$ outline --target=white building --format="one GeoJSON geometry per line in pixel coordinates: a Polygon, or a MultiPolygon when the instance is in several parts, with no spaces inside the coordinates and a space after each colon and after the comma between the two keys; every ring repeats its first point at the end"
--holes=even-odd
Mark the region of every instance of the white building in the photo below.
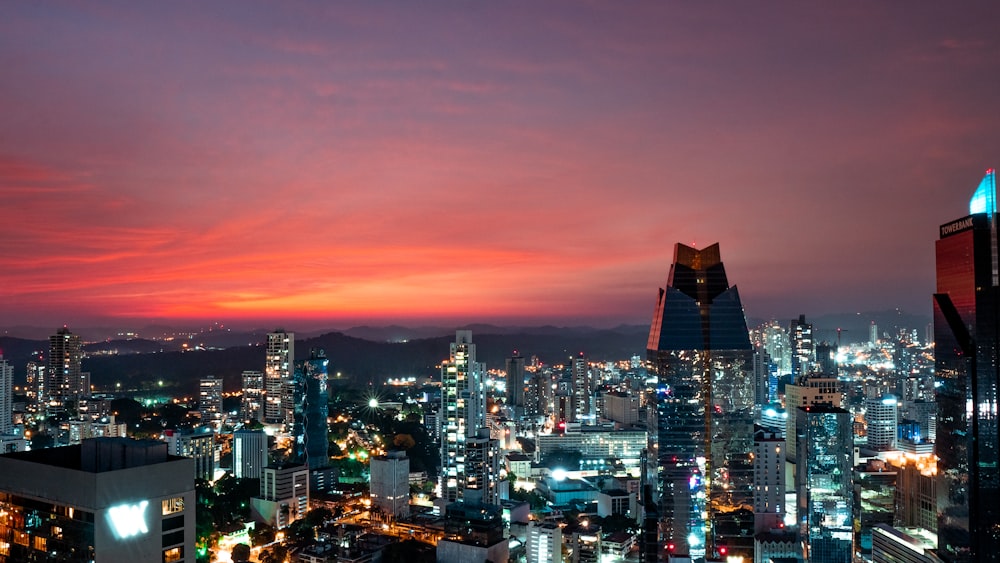
{"type": "Polygon", "coordinates": [[[260,487],[260,496],[251,498],[251,512],[254,519],[280,529],[286,527],[292,522],[305,515],[309,506],[309,468],[302,463],[292,465],[272,465],[265,468],[262,473],[260,487]]]}
{"type": "Polygon", "coordinates": [[[267,451],[268,437],[262,430],[247,430],[236,430],[233,434],[233,473],[236,478],[261,478],[262,472],[267,463],[267,451]]]}
{"type": "Polygon", "coordinates": [[[472,341],[472,333],[468,330],[457,330],[455,342],[450,345],[450,358],[442,364],[441,371],[442,390],[439,414],[441,450],[440,498],[447,503],[460,499],[464,490],[466,478],[466,439],[474,435],[478,429],[486,426],[485,414],[486,396],[483,379],[484,367],[476,362],[476,348],[472,341]]]}
{"type": "Polygon", "coordinates": [[[528,523],[526,553],[527,563],[563,563],[562,550],[562,529],[557,523],[532,521],[528,523]]]}
{"type": "Polygon", "coordinates": [[[383,514],[399,519],[409,516],[409,501],[410,497],[409,480],[409,460],[403,451],[389,451],[386,456],[373,457],[370,462],[370,494],[373,507],[379,507],[383,514]]]}
{"type": "Polygon", "coordinates": [[[206,432],[202,431],[182,433],[176,430],[169,429],[164,431],[163,439],[168,445],[169,453],[173,455],[188,457],[195,460],[195,477],[210,481],[214,480],[216,452],[215,447],[215,434],[210,430],[206,432]]]}
{"type": "Polygon", "coordinates": [[[876,397],[866,397],[865,402],[865,412],[864,419],[866,424],[868,441],[868,447],[873,449],[883,451],[894,450],[896,443],[898,428],[898,400],[893,394],[876,397]]]}
{"type": "Polygon", "coordinates": [[[264,377],[265,395],[264,422],[271,424],[286,424],[286,414],[290,414],[294,408],[291,390],[292,375],[294,356],[294,333],[279,330],[267,335],[264,377]]]}
{"type": "Polygon", "coordinates": [[[199,406],[198,410],[202,422],[220,423],[223,417],[222,406],[223,384],[222,378],[217,378],[213,374],[200,379],[199,392],[199,406]]]}

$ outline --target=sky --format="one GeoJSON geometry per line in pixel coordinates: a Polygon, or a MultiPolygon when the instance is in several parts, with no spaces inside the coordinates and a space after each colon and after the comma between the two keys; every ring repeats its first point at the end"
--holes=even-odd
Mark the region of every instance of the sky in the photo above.
{"type": "Polygon", "coordinates": [[[235,323],[418,324],[428,323],[589,324],[648,323],[678,242],[701,247],[719,242],[730,283],[738,286],[747,316],[763,318],[893,309],[929,315],[934,284],[934,243],[939,225],[967,214],[967,201],[987,168],[1000,165],[1000,3],[805,2],[41,2],[0,2],[0,325],[206,321],[235,323]]]}

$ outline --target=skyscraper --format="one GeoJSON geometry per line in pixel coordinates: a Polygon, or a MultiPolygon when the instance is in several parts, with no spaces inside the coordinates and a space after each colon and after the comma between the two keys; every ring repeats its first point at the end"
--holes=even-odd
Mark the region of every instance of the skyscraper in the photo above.
{"type": "Polygon", "coordinates": [[[815,344],[813,338],[813,325],[805,321],[805,315],[800,315],[797,320],[791,320],[789,333],[791,348],[791,367],[793,378],[801,377],[809,373],[815,360],[815,344]]]}
{"type": "Polygon", "coordinates": [[[577,357],[571,360],[572,394],[573,413],[572,422],[580,422],[589,419],[593,413],[593,394],[594,388],[591,371],[587,360],[582,353],[577,357]]]}
{"type": "Polygon", "coordinates": [[[47,404],[48,412],[61,412],[65,405],[65,401],[75,399],[78,395],[81,378],[82,344],[80,336],[72,333],[64,326],[54,335],[50,336],[50,346],[45,385],[46,397],[39,399],[47,404]]]}
{"type": "Polygon", "coordinates": [[[997,236],[997,201],[995,171],[989,169],[968,204],[970,215],[942,225],[936,247],[937,287],[934,302],[935,365],[938,409],[935,452],[939,458],[938,470],[943,479],[939,485],[938,524],[939,555],[947,561],[1000,561],[1000,508],[995,501],[1000,490],[998,468],[998,423],[997,410],[999,378],[997,364],[1000,332],[997,236]]]}
{"type": "Polygon", "coordinates": [[[293,409],[291,394],[291,381],[294,357],[294,334],[280,329],[267,335],[266,357],[264,374],[266,399],[264,417],[267,424],[284,424],[293,409]]]}
{"type": "Polygon", "coordinates": [[[808,561],[818,563],[850,563],[852,559],[853,524],[852,519],[853,492],[851,483],[853,443],[850,413],[841,408],[827,405],[797,407],[796,427],[797,455],[796,490],[798,501],[798,515],[802,533],[807,537],[808,561]]]}
{"type": "Polygon", "coordinates": [[[481,367],[476,361],[476,348],[470,330],[457,330],[455,342],[450,344],[450,359],[442,363],[441,372],[442,386],[440,416],[441,459],[440,496],[448,502],[460,499],[465,486],[466,438],[475,436],[478,429],[485,426],[485,393],[481,367]]]}
{"type": "Polygon", "coordinates": [[[13,433],[12,401],[13,385],[13,367],[4,359],[2,354],[0,354],[0,436],[5,435],[9,435],[13,433]]]}
{"type": "Polygon", "coordinates": [[[521,356],[515,351],[513,356],[506,359],[506,375],[507,393],[506,395],[507,405],[510,409],[512,414],[516,419],[520,419],[524,415],[525,409],[525,358],[521,356]]]}
{"type": "Polygon", "coordinates": [[[370,462],[370,494],[373,507],[378,507],[384,515],[394,518],[404,518],[409,516],[409,471],[410,463],[404,451],[390,451],[384,456],[373,457],[370,462]]]}
{"type": "Polygon", "coordinates": [[[247,370],[242,373],[242,389],[241,410],[240,417],[243,422],[263,421],[264,397],[264,376],[263,372],[256,370],[247,370]]]}
{"type": "Polygon", "coordinates": [[[233,473],[236,478],[261,478],[263,468],[267,466],[267,447],[268,437],[263,431],[242,429],[233,432],[233,473]]]}
{"type": "Polygon", "coordinates": [[[306,464],[311,471],[330,466],[328,451],[329,444],[328,439],[329,428],[328,421],[328,360],[323,349],[311,349],[309,359],[296,362],[293,388],[294,406],[294,420],[292,429],[293,447],[296,461],[306,464]]]}
{"type": "Polygon", "coordinates": [[[199,414],[203,423],[213,422],[220,423],[223,417],[222,406],[223,384],[223,378],[210,375],[200,379],[199,394],[199,414]]]}
{"type": "Polygon", "coordinates": [[[730,288],[717,244],[699,250],[677,243],[665,290],[661,288],[646,349],[649,369],[657,375],[656,423],[659,508],[661,532],[678,553],[690,553],[695,559],[720,555],[723,549],[731,555],[753,556],[753,421],[755,388],[752,376],[752,348],[737,287],[730,288]]]}

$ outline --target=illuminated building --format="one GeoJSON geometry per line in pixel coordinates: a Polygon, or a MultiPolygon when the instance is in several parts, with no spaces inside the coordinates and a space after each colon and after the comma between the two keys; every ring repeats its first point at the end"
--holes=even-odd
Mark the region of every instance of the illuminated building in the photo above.
{"type": "Polygon", "coordinates": [[[394,519],[399,519],[408,517],[410,513],[409,506],[410,493],[409,474],[410,465],[404,451],[390,451],[384,456],[377,456],[370,459],[370,494],[373,507],[378,507],[383,514],[394,519]]]}
{"type": "Polygon", "coordinates": [[[626,428],[634,426],[638,424],[640,419],[639,415],[640,409],[640,397],[622,392],[614,391],[605,394],[603,400],[603,408],[601,412],[602,417],[606,419],[617,423],[626,428]]]}
{"type": "Polygon", "coordinates": [[[66,401],[76,399],[80,394],[81,378],[82,345],[80,336],[72,333],[64,326],[54,335],[50,336],[50,344],[48,362],[44,385],[45,397],[40,397],[40,401],[46,404],[46,411],[51,414],[64,411],[66,401]]]}
{"type": "Polygon", "coordinates": [[[291,384],[294,355],[294,333],[278,330],[267,335],[264,377],[265,395],[264,422],[270,424],[291,424],[294,408],[291,392],[291,384]]]}
{"type": "Polygon", "coordinates": [[[690,553],[695,559],[717,556],[723,547],[733,556],[753,556],[753,467],[752,462],[755,386],[752,377],[752,349],[738,289],[729,286],[717,244],[699,250],[677,243],[665,290],[661,288],[646,349],[650,372],[659,377],[655,400],[659,509],[664,540],[674,545],[677,553],[690,553]]]}
{"type": "Polygon", "coordinates": [[[540,434],[536,436],[536,446],[539,456],[543,458],[557,450],[580,452],[581,468],[592,469],[608,468],[608,459],[619,460],[626,466],[633,467],[638,463],[648,442],[648,433],[643,430],[614,430],[610,428],[594,426],[583,426],[578,430],[568,430],[562,433],[540,434]]]}
{"type": "Polygon", "coordinates": [[[293,387],[294,409],[292,432],[294,457],[296,461],[304,463],[312,470],[325,468],[330,465],[328,452],[329,442],[328,405],[329,399],[327,390],[328,380],[328,360],[323,349],[312,349],[309,359],[295,363],[293,387]]]}
{"type": "Polygon", "coordinates": [[[233,473],[236,478],[252,478],[256,479],[261,477],[263,469],[267,464],[267,449],[268,437],[263,431],[242,429],[233,432],[233,473]]]}
{"type": "Polygon", "coordinates": [[[276,528],[285,528],[292,522],[305,515],[309,506],[309,469],[303,464],[273,464],[264,468],[261,475],[260,496],[251,498],[251,513],[255,521],[265,523],[276,528]]]}
{"type": "Polygon", "coordinates": [[[786,509],[785,505],[786,479],[786,465],[785,438],[779,434],[762,430],[755,433],[753,462],[754,478],[754,508],[755,532],[759,533],[783,526],[786,509]]]}
{"type": "Polygon", "coordinates": [[[37,561],[60,561],[74,563],[127,563],[146,561],[174,563],[195,561],[195,493],[193,460],[168,455],[166,443],[152,441],[139,441],[122,438],[94,438],[77,445],[0,455],[0,557],[0,563],[19,563],[37,561]]]}
{"type": "Polygon", "coordinates": [[[242,392],[240,418],[244,423],[254,421],[262,422],[264,411],[264,375],[262,371],[254,370],[242,371],[242,392]]]}
{"type": "Polygon", "coordinates": [[[866,397],[864,418],[867,432],[867,444],[869,448],[881,451],[893,450],[896,444],[898,428],[898,399],[890,394],[876,397],[866,397]]]}
{"type": "Polygon", "coordinates": [[[896,510],[895,523],[908,527],[920,527],[936,533],[938,524],[937,520],[938,478],[936,457],[932,454],[918,454],[901,453],[888,456],[886,460],[897,474],[896,498],[895,502],[896,510]]]}
{"type": "Polygon", "coordinates": [[[478,429],[486,426],[485,412],[486,408],[486,397],[483,379],[484,368],[476,362],[476,348],[470,330],[457,330],[455,342],[450,344],[450,359],[442,363],[441,372],[442,390],[439,414],[441,449],[440,497],[445,502],[452,502],[461,498],[465,486],[466,472],[466,438],[475,436],[478,429]]]}
{"type": "Polygon", "coordinates": [[[589,367],[589,363],[582,355],[572,359],[571,364],[572,396],[572,416],[568,421],[579,422],[593,419],[593,375],[589,367]]]}
{"type": "Polygon", "coordinates": [[[168,444],[169,454],[191,458],[195,461],[195,477],[209,481],[214,480],[215,464],[215,434],[205,426],[202,430],[194,431],[180,431],[169,429],[164,431],[163,440],[168,444]]]}
{"type": "Polygon", "coordinates": [[[436,557],[437,563],[468,563],[474,561],[509,561],[509,541],[504,536],[504,524],[501,506],[470,503],[460,501],[446,505],[445,516],[445,538],[437,543],[436,557]]]}
{"type": "Polygon", "coordinates": [[[893,525],[895,521],[895,506],[898,474],[886,468],[886,463],[879,461],[870,461],[868,466],[859,467],[855,472],[853,482],[854,491],[855,553],[856,559],[871,560],[873,527],[879,524],[893,525]]]}
{"type": "Polygon", "coordinates": [[[935,553],[938,543],[937,535],[922,528],[906,527],[895,528],[884,524],[878,524],[873,529],[873,546],[872,559],[873,563],[938,563],[942,560],[935,553]]]}
{"type": "Polygon", "coordinates": [[[599,563],[601,556],[601,527],[596,524],[590,524],[587,519],[568,526],[563,530],[564,536],[568,536],[566,542],[569,552],[569,557],[565,563],[599,563]]]}
{"type": "Polygon", "coordinates": [[[853,528],[852,517],[853,494],[851,481],[852,469],[853,439],[850,413],[843,409],[825,404],[798,408],[796,434],[797,452],[796,491],[798,499],[798,516],[808,548],[808,560],[812,563],[850,563],[852,559],[853,528]]]}
{"type": "Polygon", "coordinates": [[[791,372],[794,378],[798,378],[807,374],[811,371],[816,358],[812,324],[805,321],[805,315],[800,315],[798,319],[790,322],[789,334],[791,347],[791,372]]]}
{"type": "Polygon", "coordinates": [[[506,403],[510,410],[515,420],[520,420],[525,411],[525,358],[521,357],[515,350],[514,356],[507,358],[505,363],[506,373],[506,403]]]}
{"type": "Polygon", "coordinates": [[[996,187],[995,172],[991,169],[985,175],[970,201],[969,215],[941,226],[936,248],[937,289],[934,298],[935,381],[938,407],[936,435],[936,453],[939,459],[938,470],[942,478],[938,508],[938,555],[947,561],[1000,561],[1000,507],[995,500],[1000,494],[1000,477],[998,465],[998,381],[997,361],[1000,320],[998,316],[1000,276],[998,272],[996,187]]]}
{"type": "Polygon", "coordinates": [[[222,378],[210,375],[200,379],[199,394],[199,406],[198,410],[202,422],[209,422],[220,423],[223,417],[222,406],[223,384],[222,378]]]}
{"type": "Polygon", "coordinates": [[[530,521],[528,525],[527,532],[527,563],[563,563],[562,548],[562,529],[558,524],[547,522],[530,521]]]}
{"type": "Polygon", "coordinates": [[[829,405],[841,408],[843,399],[843,386],[836,378],[813,375],[798,378],[795,384],[786,385],[785,392],[785,400],[787,416],[786,421],[787,458],[792,461],[797,459],[795,436],[798,412],[796,407],[801,407],[817,405],[829,405]]]}
{"type": "Polygon", "coordinates": [[[0,436],[13,434],[14,429],[13,422],[13,404],[12,400],[13,388],[13,367],[0,353],[0,436]]]}
{"type": "Polygon", "coordinates": [[[507,482],[500,478],[501,459],[500,441],[491,438],[489,429],[481,427],[475,437],[468,437],[466,443],[466,483],[463,498],[466,502],[499,505],[501,498],[506,497],[505,491],[507,482]]]}

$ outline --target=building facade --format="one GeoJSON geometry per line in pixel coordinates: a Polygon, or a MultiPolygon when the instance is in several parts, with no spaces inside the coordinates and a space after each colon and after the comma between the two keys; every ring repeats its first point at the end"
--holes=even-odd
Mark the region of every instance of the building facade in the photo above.
{"type": "Polygon", "coordinates": [[[233,473],[236,478],[250,478],[257,479],[261,478],[263,468],[267,466],[268,454],[268,437],[263,431],[242,429],[233,432],[233,473]]]}
{"type": "Polygon", "coordinates": [[[9,454],[0,456],[0,556],[0,563],[59,561],[74,563],[129,563],[140,561],[179,563],[195,561],[195,498],[193,461],[169,455],[166,444],[154,441],[139,441],[122,438],[95,438],[78,445],[9,454]]]}
{"type": "Polygon", "coordinates": [[[46,406],[47,412],[51,413],[62,412],[65,407],[65,402],[79,397],[81,384],[82,343],[79,335],[72,334],[67,327],[63,327],[54,335],[50,336],[49,354],[47,368],[45,373],[44,392],[45,396],[40,399],[46,406]]]}
{"type": "Polygon", "coordinates": [[[312,349],[308,360],[296,362],[292,393],[294,400],[292,435],[294,456],[296,461],[304,463],[312,470],[322,469],[331,465],[328,453],[329,443],[328,402],[328,360],[323,349],[312,349]]]}
{"type": "Polygon", "coordinates": [[[291,396],[291,384],[294,356],[294,333],[278,330],[267,335],[266,353],[264,375],[265,397],[264,414],[264,422],[270,424],[283,424],[292,422],[285,418],[291,418],[293,410],[293,402],[291,396]]]}
{"type": "Polygon", "coordinates": [[[242,422],[262,422],[264,418],[264,402],[265,398],[264,387],[264,372],[257,370],[248,370],[242,372],[242,391],[240,417],[242,422]]]}
{"type": "Polygon", "coordinates": [[[385,515],[397,519],[409,517],[409,500],[410,496],[409,479],[409,460],[406,456],[404,451],[390,451],[384,456],[378,456],[371,459],[370,464],[370,493],[373,507],[377,507],[385,515]]]}
{"type": "Polygon", "coordinates": [[[729,285],[718,244],[699,250],[677,243],[666,287],[660,290],[647,345],[648,370],[657,376],[656,417],[657,478],[662,539],[676,546],[677,553],[690,553],[694,558],[717,557],[722,546],[734,556],[753,556],[753,470],[752,463],[755,387],[752,376],[752,348],[737,287],[729,285]]]}
{"type": "Polygon", "coordinates": [[[850,563],[852,559],[853,525],[852,517],[853,495],[851,478],[852,472],[853,438],[850,413],[842,408],[824,405],[798,407],[796,436],[797,446],[796,490],[800,528],[808,547],[808,561],[815,563],[850,563]]]}
{"type": "Polygon", "coordinates": [[[997,367],[1000,333],[997,234],[997,202],[995,171],[990,169],[970,199],[969,215],[940,226],[940,239],[936,243],[936,292],[934,299],[935,382],[938,408],[935,451],[939,459],[938,469],[941,474],[938,529],[939,555],[947,561],[1000,561],[1000,507],[993,501],[1000,492],[997,401],[1000,384],[997,367]]]}
{"type": "Polygon", "coordinates": [[[476,348],[472,340],[472,332],[468,330],[457,330],[455,342],[450,344],[450,358],[442,364],[441,371],[442,388],[439,415],[441,449],[440,497],[446,502],[453,502],[461,498],[465,487],[466,475],[466,439],[474,435],[478,429],[486,426],[485,412],[486,400],[483,377],[484,370],[476,360],[476,348]]]}

